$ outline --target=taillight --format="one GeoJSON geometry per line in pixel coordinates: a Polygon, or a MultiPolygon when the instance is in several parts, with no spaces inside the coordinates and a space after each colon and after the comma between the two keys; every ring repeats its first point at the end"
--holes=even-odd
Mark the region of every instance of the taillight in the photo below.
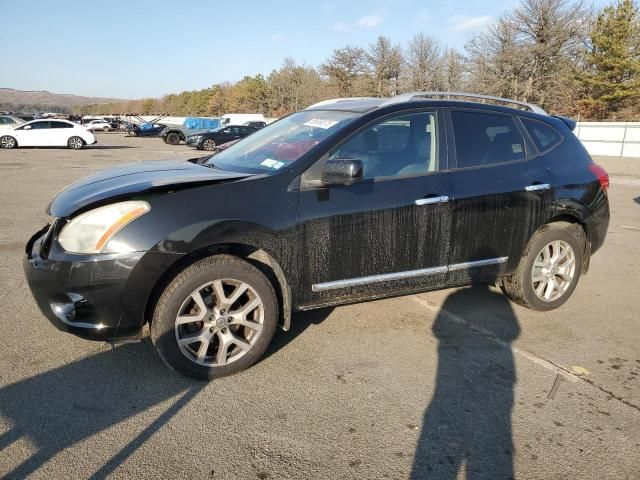
{"type": "Polygon", "coordinates": [[[609,185],[609,178],[608,174],[604,168],[596,164],[590,164],[589,167],[590,171],[595,174],[599,181],[601,186],[604,190],[608,189],[609,185]]]}

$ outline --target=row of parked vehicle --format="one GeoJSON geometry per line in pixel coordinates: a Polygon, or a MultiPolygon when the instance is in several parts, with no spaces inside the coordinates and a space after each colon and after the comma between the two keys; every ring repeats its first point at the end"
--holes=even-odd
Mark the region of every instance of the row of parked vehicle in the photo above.
{"type": "Polygon", "coordinates": [[[235,142],[266,126],[266,122],[262,114],[227,114],[215,119],[189,117],[179,126],[155,122],[138,124],[132,123],[124,124],[118,120],[92,119],[83,124],[64,119],[52,118],[45,118],[26,121],[19,117],[10,115],[0,115],[0,148],[31,147],[55,147],[66,146],[70,148],[79,149],[98,142],[93,132],[107,132],[122,128],[129,136],[150,137],[161,137],[166,144],[176,145],[183,143],[201,150],[216,151],[226,148],[227,144],[235,142]]]}

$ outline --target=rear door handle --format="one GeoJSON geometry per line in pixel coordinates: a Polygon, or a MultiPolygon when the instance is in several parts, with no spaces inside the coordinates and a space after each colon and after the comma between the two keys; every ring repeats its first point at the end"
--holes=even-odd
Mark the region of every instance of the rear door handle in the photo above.
{"type": "Polygon", "coordinates": [[[434,196],[436,197],[431,197],[423,198],[415,200],[415,204],[419,206],[432,204],[445,203],[449,201],[449,197],[447,196],[434,196]]]}
{"type": "Polygon", "coordinates": [[[542,191],[550,189],[550,184],[546,183],[541,183],[539,184],[533,184],[525,187],[525,190],[529,192],[542,191]]]}

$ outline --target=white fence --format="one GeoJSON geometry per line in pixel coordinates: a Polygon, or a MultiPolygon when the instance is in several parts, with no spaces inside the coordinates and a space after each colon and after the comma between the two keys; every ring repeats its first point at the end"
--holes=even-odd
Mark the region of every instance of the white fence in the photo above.
{"type": "Polygon", "coordinates": [[[640,158],[640,122],[579,122],[574,132],[584,145],[591,155],[613,156],[620,157],[635,157],[640,158]]]}

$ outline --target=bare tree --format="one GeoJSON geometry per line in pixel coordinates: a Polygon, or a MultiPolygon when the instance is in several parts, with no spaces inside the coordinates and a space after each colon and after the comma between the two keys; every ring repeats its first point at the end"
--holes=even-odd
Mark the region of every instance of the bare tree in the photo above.
{"type": "Polygon", "coordinates": [[[366,59],[371,73],[373,77],[375,92],[378,97],[386,96],[391,92],[388,90],[396,90],[391,88],[391,82],[399,77],[402,60],[402,52],[399,46],[393,47],[390,38],[379,36],[375,43],[370,44],[366,55],[366,59]]]}
{"type": "Polygon", "coordinates": [[[442,86],[440,88],[445,91],[461,91],[465,90],[466,84],[465,65],[466,61],[463,55],[454,49],[447,49],[443,55],[442,60],[442,72],[440,76],[442,80],[442,86]]]}
{"type": "Polygon", "coordinates": [[[440,44],[433,38],[420,33],[412,38],[408,45],[405,56],[405,63],[406,67],[405,72],[406,77],[405,82],[407,89],[421,91],[435,89],[439,82],[438,76],[442,60],[440,44]]]}
{"type": "Polygon", "coordinates": [[[340,49],[335,49],[330,57],[320,68],[321,73],[329,78],[329,80],[335,84],[339,95],[346,96],[352,96],[357,94],[361,87],[358,84],[358,79],[367,73],[366,55],[364,50],[359,47],[348,45],[340,49]]]}

